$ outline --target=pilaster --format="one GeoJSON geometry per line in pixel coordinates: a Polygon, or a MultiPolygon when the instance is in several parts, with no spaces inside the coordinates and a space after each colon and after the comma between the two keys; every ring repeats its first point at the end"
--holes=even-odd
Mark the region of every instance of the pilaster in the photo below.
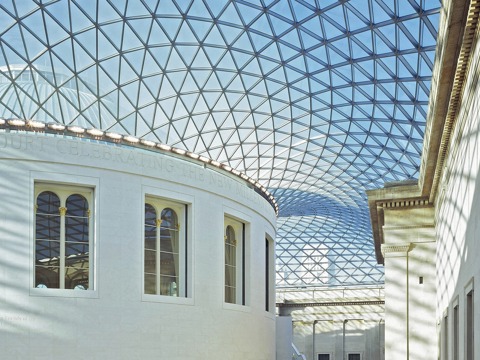
{"type": "Polygon", "coordinates": [[[410,244],[383,244],[382,248],[385,264],[385,295],[386,300],[385,305],[385,359],[408,359],[408,320],[408,293],[405,291],[408,287],[408,253],[411,247],[410,244]]]}
{"type": "Polygon", "coordinates": [[[435,241],[434,208],[427,198],[419,196],[418,188],[410,184],[403,186],[398,186],[368,192],[370,207],[375,209],[376,223],[374,230],[374,236],[376,241],[377,257],[385,266],[385,359],[400,359],[417,360],[436,359],[435,286],[435,241]]]}

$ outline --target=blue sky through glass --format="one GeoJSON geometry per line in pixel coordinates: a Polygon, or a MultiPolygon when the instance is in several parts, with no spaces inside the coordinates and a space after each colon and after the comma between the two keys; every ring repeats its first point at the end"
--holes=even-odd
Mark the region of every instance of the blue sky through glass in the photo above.
{"type": "Polygon", "coordinates": [[[279,286],[330,285],[377,283],[383,280],[382,268],[375,265],[365,190],[382,186],[385,182],[414,179],[418,174],[436,40],[440,2],[435,0],[267,1],[216,0],[66,1],[45,2],[41,7],[34,1],[1,1],[0,9],[0,115],[98,128],[132,135],[186,149],[227,164],[257,180],[275,194],[280,204],[277,265],[279,286]]]}

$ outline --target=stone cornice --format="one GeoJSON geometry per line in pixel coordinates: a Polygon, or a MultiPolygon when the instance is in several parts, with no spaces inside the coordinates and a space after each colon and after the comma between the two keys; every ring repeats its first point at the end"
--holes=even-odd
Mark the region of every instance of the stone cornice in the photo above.
{"type": "Polygon", "coordinates": [[[419,181],[419,185],[423,196],[430,196],[436,171],[436,167],[440,149],[440,145],[450,103],[460,54],[462,46],[462,42],[469,5],[469,0],[452,0],[443,2],[442,16],[438,33],[435,61],[432,77],[432,84],[430,95],[427,121],[423,145],[422,158],[419,181]]]}
{"type": "Polygon", "coordinates": [[[451,139],[451,134],[455,124],[457,113],[461,103],[464,84],[470,61],[470,56],[477,33],[477,26],[480,13],[480,0],[451,0],[444,3],[440,28],[432,80],[432,85],[424,143],[422,160],[418,185],[413,185],[409,181],[394,187],[387,187],[367,192],[377,263],[384,264],[384,258],[382,251],[383,242],[384,208],[400,208],[433,206],[437,194],[437,190],[442,174],[451,139]]]}
{"type": "Polygon", "coordinates": [[[406,256],[408,252],[409,252],[411,248],[411,244],[382,244],[381,249],[381,250],[383,257],[393,257],[406,256]]]}
{"type": "MultiPolygon", "coordinates": [[[[449,96],[449,100],[442,104],[437,103],[429,108],[429,114],[433,114],[427,120],[427,124],[431,124],[432,132],[429,132],[430,136],[427,139],[427,131],[424,143],[424,148],[423,153],[426,154],[422,160],[422,164],[426,167],[425,171],[421,168],[420,174],[424,175],[421,182],[423,194],[428,194],[431,202],[434,202],[451,141],[451,137],[457,118],[458,112],[462,102],[464,85],[470,62],[470,56],[472,52],[472,47],[476,38],[477,28],[480,12],[480,0],[471,0],[470,5],[467,9],[462,11],[464,18],[451,25],[448,31],[449,37],[456,36],[458,45],[455,50],[459,52],[454,74],[440,70],[439,75],[443,79],[449,78],[451,90],[449,96]],[[443,109],[444,117],[440,118],[436,114],[439,108],[446,108],[446,113],[443,109]],[[464,27],[462,33],[456,34],[459,23],[463,23],[464,27]],[[437,150],[432,146],[428,147],[428,144],[437,143],[437,150]]],[[[452,17],[462,10],[462,6],[465,7],[463,1],[452,1],[452,17]]],[[[440,89],[440,83],[438,92],[445,91],[440,89]]]]}
{"type": "Polygon", "coordinates": [[[417,184],[411,184],[411,182],[406,182],[406,186],[399,183],[394,186],[387,187],[380,189],[367,191],[370,214],[370,218],[372,227],[377,263],[384,264],[384,257],[382,253],[381,247],[384,242],[383,236],[384,216],[385,209],[398,210],[404,210],[425,207],[433,207],[427,197],[422,197],[417,184]]]}

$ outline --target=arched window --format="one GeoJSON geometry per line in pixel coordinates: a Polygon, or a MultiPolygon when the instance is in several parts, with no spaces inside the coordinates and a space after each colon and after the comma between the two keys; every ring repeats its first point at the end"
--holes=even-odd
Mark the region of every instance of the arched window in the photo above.
{"type": "Polygon", "coordinates": [[[46,185],[36,185],[37,196],[36,201],[35,230],[35,287],[40,288],[75,289],[87,289],[92,288],[91,280],[90,253],[90,237],[91,229],[89,203],[86,196],[91,197],[91,190],[83,191],[83,195],[77,192],[72,188],[64,186],[46,185]],[[53,188],[50,190],[42,190],[45,188],[53,188]]]}
{"type": "Polygon", "coordinates": [[[160,295],[178,296],[177,286],[178,282],[179,264],[179,231],[177,219],[177,214],[171,208],[167,208],[162,211],[161,216],[160,239],[160,295]]]}
{"type": "Polygon", "coordinates": [[[145,204],[145,208],[144,243],[144,285],[146,294],[157,294],[157,273],[156,269],[157,265],[157,232],[156,223],[157,217],[155,208],[149,204],[145,204]]]}
{"type": "Polygon", "coordinates": [[[144,253],[144,290],[145,294],[151,294],[171,296],[186,296],[186,263],[185,259],[186,243],[186,234],[185,229],[181,229],[181,222],[184,222],[186,209],[185,205],[169,203],[160,199],[149,198],[145,204],[144,253]]]}
{"type": "Polygon", "coordinates": [[[54,193],[50,191],[45,191],[37,196],[36,206],[35,237],[35,286],[42,288],[60,288],[59,276],[60,272],[60,250],[61,238],[60,234],[61,228],[60,201],[59,197],[54,193]]]}
{"type": "Polygon", "coordinates": [[[82,195],[74,194],[68,197],[66,201],[65,228],[65,284],[66,288],[75,289],[87,289],[89,281],[89,210],[87,200],[82,195]]]}
{"type": "Polygon", "coordinates": [[[225,244],[225,302],[230,303],[236,303],[236,279],[237,275],[236,266],[236,251],[237,241],[235,237],[235,232],[232,226],[228,225],[226,229],[225,244]]]}
{"type": "Polygon", "coordinates": [[[245,224],[235,219],[225,216],[224,221],[225,236],[224,255],[225,261],[224,282],[225,288],[224,301],[227,303],[245,305],[246,301],[246,288],[245,283],[246,279],[245,274],[245,263],[246,259],[245,254],[245,224]]]}

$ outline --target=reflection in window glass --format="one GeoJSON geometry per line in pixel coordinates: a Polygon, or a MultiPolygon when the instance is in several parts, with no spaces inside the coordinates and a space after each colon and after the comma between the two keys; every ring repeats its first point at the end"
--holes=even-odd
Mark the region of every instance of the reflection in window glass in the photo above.
{"type": "Polygon", "coordinates": [[[235,238],[235,232],[232,226],[228,225],[226,229],[225,252],[225,302],[230,303],[236,303],[236,247],[237,242],[235,238]]]}
{"type": "Polygon", "coordinates": [[[145,206],[144,245],[144,290],[145,294],[152,294],[170,296],[186,296],[186,270],[185,251],[186,242],[185,229],[181,229],[180,221],[185,222],[185,205],[169,203],[158,199],[147,199],[145,206]]]}
{"type": "MultiPolygon", "coordinates": [[[[36,199],[35,234],[35,287],[40,288],[75,289],[90,289],[90,218],[89,203],[86,196],[73,192],[71,188],[61,186],[57,188],[54,186],[38,185],[39,188],[52,187],[52,190],[40,191],[36,199]]],[[[88,195],[92,193],[87,190],[88,195]]]]}
{"type": "Polygon", "coordinates": [[[225,288],[224,301],[227,303],[246,305],[245,278],[245,224],[232,218],[225,216],[224,221],[225,230],[224,237],[224,263],[225,267],[224,274],[224,284],[225,288]]]}
{"type": "Polygon", "coordinates": [[[145,294],[157,294],[156,281],[157,277],[156,272],[156,251],[157,247],[156,242],[156,232],[157,234],[156,225],[156,212],[153,206],[149,204],[145,204],[145,223],[144,227],[145,231],[144,260],[144,274],[145,294]]]}
{"type": "Polygon", "coordinates": [[[81,195],[75,194],[68,197],[66,202],[65,229],[65,265],[66,287],[71,289],[75,288],[79,289],[84,288],[88,288],[89,266],[89,222],[88,201],[81,195]]]}
{"type": "Polygon", "coordinates": [[[177,215],[172,209],[168,208],[163,210],[161,216],[160,239],[160,295],[178,296],[177,286],[178,282],[179,251],[178,230],[177,215]]]}
{"type": "Polygon", "coordinates": [[[35,286],[49,288],[60,288],[59,274],[60,260],[60,245],[61,241],[60,230],[61,225],[60,206],[60,199],[54,192],[46,191],[38,195],[37,199],[36,227],[35,245],[36,249],[35,254],[35,271],[36,277],[35,282],[35,286]]]}

